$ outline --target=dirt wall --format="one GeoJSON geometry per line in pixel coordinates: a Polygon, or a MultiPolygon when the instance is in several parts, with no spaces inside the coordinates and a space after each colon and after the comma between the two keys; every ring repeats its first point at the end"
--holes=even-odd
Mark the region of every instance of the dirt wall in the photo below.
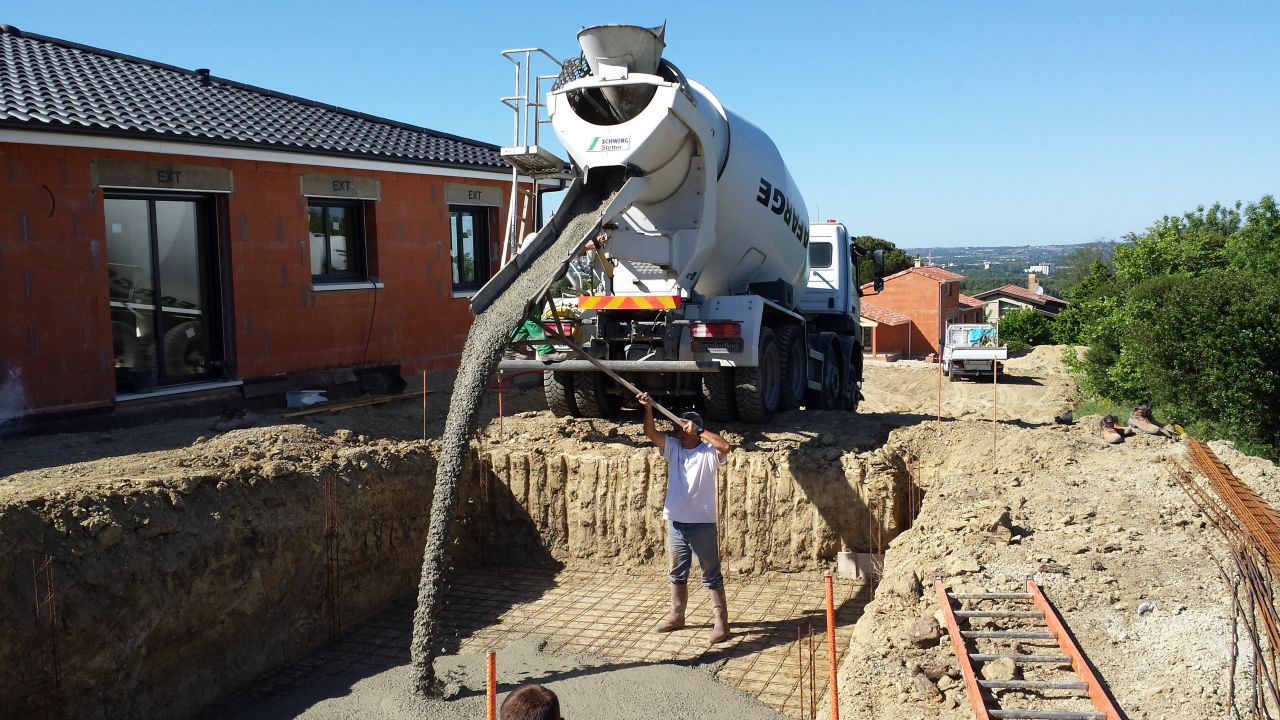
{"type": "Polygon", "coordinates": [[[323,459],[332,472],[322,475],[313,459],[301,458],[279,445],[243,432],[208,444],[209,454],[226,456],[227,464],[155,477],[122,476],[104,481],[88,494],[54,490],[26,501],[0,504],[0,654],[0,715],[37,716],[58,698],[52,684],[47,614],[39,621],[34,613],[32,559],[51,556],[56,597],[56,648],[64,713],[83,718],[185,716],[221,691],[327,641],[330,619],[356,622],[412,587],[423,540],[435,460],[425,444],[380,447],[334,442],[323,459]],[[335,606],[326,579],[332,567],[337,573],[335,606]]]}
{"type": "MultiPolygon", "coordinates": [[[[738,448],[720,469],[718,506],[722,559],[732,571],[795,571],[829,563],[840,549],[864,550],[897,534],[907,521],[905,509],[909,476],[904,461],[890,450],[842,450],[833,439],[814,436],[776,449],[738,448]]],[[[624,435],[605,442],[573,442],[573,421],[566,421],[553,431],[522,425],[520,419],[507,419],[506,437],[514,439],[482,449],[486,478],[508,490],[513,507],[494,506],[490,520],[496,528],[521,518],[532,518],[542,545],[561,560],[608,560],[627,564],[662,560],[666,529],[660,516],[666,485],[666,463],[650,444],[624,435]],[[565,443],[561,431],[572,439],[565,443]]]]}

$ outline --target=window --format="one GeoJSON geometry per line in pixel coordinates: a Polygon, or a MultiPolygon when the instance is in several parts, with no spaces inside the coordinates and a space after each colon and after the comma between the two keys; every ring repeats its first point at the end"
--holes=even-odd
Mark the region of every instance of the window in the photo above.
{"type": "Polygon", "coordinates": [[[945,296],[949,297],[952,296],[953,290],[953,286],[952,288],[953,283],[945,283],[945,296]]]}
{"type": "Polygon", "coordinates": [[[207,196],[176,194],[112,193],[104,199],[108,263],[109,299],[117,392],[150,392],[158,385],[195,381],[216,376],[222,357],[219,319],[217,249],[212,217],[215,202],[207,196]]]}
{"type": "Polygon", "coordinates": [[[451,206],[450,211],[452,277],[453,290],[458,291],[478,290],[489,278],[489,209],[484,207],[451,206]]]}
{"type": "Polygon", "coordinates": [[[813,241],[809,247],[809,254],[810,266],[813,268],[827,268],[831,267],[833,259],[833,243],[813,241]]]}
{"type": "Polygon", "coordinates": [[[364,219],[361,202],[309,199],[309,222],[312,281],[319,282],[337,282],[366,278],[366,269],[364,219]]]}

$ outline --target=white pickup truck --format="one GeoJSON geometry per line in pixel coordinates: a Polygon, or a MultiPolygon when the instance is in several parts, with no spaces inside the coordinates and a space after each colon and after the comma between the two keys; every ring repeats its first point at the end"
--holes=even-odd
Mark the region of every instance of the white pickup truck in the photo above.
{"type": "Polygon", "coordinates": [[[1002,371],[999,361],[1007,359],[1007,347],[999,344],[998,332],[995,326],[990,324],[952,324],[947,329],[942,357],[943,371],[951,382],[962,376],[976,377],[1002,371]]]}

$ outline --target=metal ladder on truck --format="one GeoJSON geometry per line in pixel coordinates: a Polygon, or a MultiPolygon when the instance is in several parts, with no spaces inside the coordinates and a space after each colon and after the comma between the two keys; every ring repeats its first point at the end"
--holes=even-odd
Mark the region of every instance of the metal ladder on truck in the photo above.
{"type": "Polygon", "coordinates": [[[1124,718],[1095,674],[1055,609],[1032,579],[1026,580],[1026,592],[995,592],[951,593],[939,577],[934,585],[946,628],[963,677],[964,685],[976,720],[1001,719],[1036,720],[1120,720],[1124,718]],[[1070,710],[1050,710],[1008,709],[990,706],[988,697],[993,690],[1013,690],[1039,693],[1043,704],[1074,705],[1070,710]],[[1035,668],[1059,673],[1059,677],[1038,677],[1034,679],[982,679],[974,665],[1009,659],[1020,672],[1035,668]],[[969,643],[978,641],[1022,643],[1056,641],[1060,653],[1047,649],[1013,648],[1009,651],[970,652],[969,643]],[[1012,625],[1002,629],[968,629],[969,619],[981,619],[1012,625]],[[1079,710],[1085,694],[1093,710],[1079,710]],[[1064,679],[1065,667],[1070,667],[1074,679],[1064,679]],[[1000,610],[980,604],[1001,603],[1000,610]],[[1010,604],[1024,609],[1007,609],[1010,604]],[[1066,693],[1051,697],[1048,693],[1066,693]]]}
{"type": "Polygon", "coordinates": [[[569,180],[565,162],[540,144],[540,127],[551,121],[545,116],[546,104],[542,100],[542,86],[545,81],[558,81],[565,76],[567,64],[562,62],[540,47],[503,50],[500,54],[514,65],[515,84],[513,94],[499,100],[514,112],[513,145],[501,149],[501,157],[513,167],[506,228],[500,266],[505,266],[515,254],[526,231],[524,219],[532,214],[532,231],[537,232],[540,221],[538,202],[540,181],[551,178],[569,180]],[[557,74],[541,75],[534,73],[534,64],[547,61],[556,65],[557,74]],[[521,189],[522,175],[529,180],[529,188],[521,189]]]}

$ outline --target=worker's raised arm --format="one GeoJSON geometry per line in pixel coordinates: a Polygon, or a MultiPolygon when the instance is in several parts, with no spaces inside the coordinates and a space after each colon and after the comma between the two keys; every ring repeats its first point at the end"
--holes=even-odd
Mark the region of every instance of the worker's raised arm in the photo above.
{"type": "Polygon", "coordinates": [[[724,462],[731,448],[729,444],[723,437],[716,433],[708,430],[705,430],[700,433],[700,439],[709,444],[717,451],[719,462],[724,462]]]}
{"type": "Polygon", "coordinates": [[[657,431],[654,422],[654,418],[652,404],[652,400],[648,392],[637,395],[637,401],[641,404],[645,411],[644,422],[644,433],[652,443],[653,442],[660,452],[665,451],[666,435],[657,431]]]}

